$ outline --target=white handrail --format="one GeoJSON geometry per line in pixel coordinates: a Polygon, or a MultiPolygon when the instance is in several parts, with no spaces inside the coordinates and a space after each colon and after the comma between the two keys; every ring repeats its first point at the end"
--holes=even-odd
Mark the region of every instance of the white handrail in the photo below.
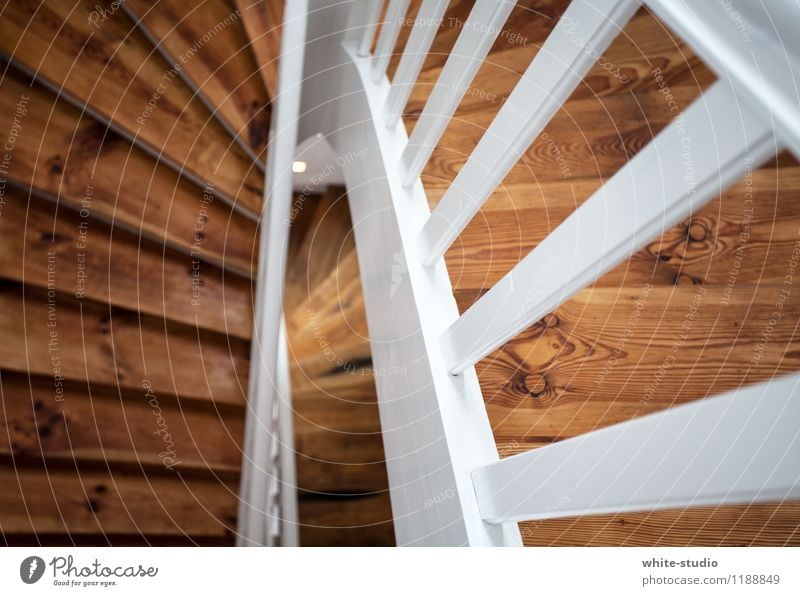
{"type": "Polygon", "coordinates": [[[704,59],[720,78],[730,80],[743,100],[749,103],[752,110],[765,113],[774,121],[776,133],[784,144],[791,148],[795,155],[800,155],[800,49],[800,37],[797,33],[800,22],[800,5],[796,2],[753,2],[749,0],[726,0],[722,2],[688,2],[684,0],[643,0],[650,10],[681,36],[700,57],[704,59]]]}
{"type": "Polygon", "coordinates": [[[282,318],[281,323],[280,340],[277,365],[277,384],[278,404],[277,413],[278,435],[280,439],[279,461],[280,477],[280,488],[279,493],[281,517],[281,523],[280,534],[281,546],[299,546],[299,523],[296,466],[295,460],[293,412],[290,379],[290,367],[285,322],[282,318]]]}
{"type": "MultiPolygon", "coordinates": [[[[267,174],[259,240],[259,264],[254,311],[254,332],[251,346],[250,373],[238,521],[237,545],[272,545],[275,531],[268,528],[268,524],[279,524],[271,507],[275,490],[295,491],[295,487],[283,485],[279,488],[273,443],[281,426],[285,437],[291,434],[291,419],[286,416],[276,424],[274,417],[276,397],[284,371],[278,369],[284,337],[281,333],[283,291],[289,236],[289,218],[292,196],[292,164],[296,148],[308,9],[306,0],[286,2],[281,40],[281,53],[278,69],[278,93],[272,118],[267,160],[267,174]]],[[[293,472],[286,468],[283,477],[293,478],[293,472]]],[[[277,409],[283,414],[286,407],[277,409]]],[[[281,459],[288,464],[293,460],[281,459]]]]}

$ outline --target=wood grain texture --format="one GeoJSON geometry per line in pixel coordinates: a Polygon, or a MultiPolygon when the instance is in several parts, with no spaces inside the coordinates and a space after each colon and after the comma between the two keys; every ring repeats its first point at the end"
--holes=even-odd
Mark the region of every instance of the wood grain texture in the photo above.
{"type": "Polygon", "coordinates": [[[205,329],[246,339],[250,339],[252,328],[252,303],[250,281],[234,275],[224,276],[221,270],[188,255],[171,251],[123,231],[116,231],[101,222],[65,209],[59,210],[57,204],[34,197],[28,198],[18,189],[6,193],[0,230],[4,245],[17,249],[0,251],[0,276],[46,289],[48,284],[48,266],[53,263],[60,264],[53,277],[55,289],[59,292],[205,329]]]}
{"type": "MultiPolygon", "coordinates": [[[[656,91],[635,91],[614,95],[572,99],[563,105],[544,130],[543,134],[532,144],[501,183],[508,185],[591,179],[607,179],[623,166],[676,116],[670,109],[662,94],[656,91]]],[[[499,104],[490,104],[488,108],[471,110],[454,117],[423,173],[426,189],[430,186],[438,187],[451,183],[469,155],[492,121],[499,104]]],[[[700,93],[700,89],[674,88],[673,95],[681,107],[687,107],[700,93]]],[[[428,201],[436,202],[439,194],[434,191],[428,201]]]]}
{"type": "Polygon", "coordinates": [[[238,473],[244,422],[241,416],[193,402],[180,400],[169,396],[158,396],[155,400],[144,391],[119,390],[109,387],[69,382],[65,383],[64,400],[55,401],[52,380],[44,377],[5,372],[0,375],[3,401],[0,424],[6,429],[7,435],[0,443],[0,457],[12,461],[17,467],[47,464],[56,468],[60,462],[74,468],[79,463],[104,465],[115,469],[122,464],[128,468],[141,467],[148,470],[205,471],[206,475],[238,473]]]}
{"type": "Polygon", "coordinates": [[[181,325],[172,324],[156,318],[87,301],[77,301],[72,297],[6,281],[0,289],[0,329],[4,337],[14,338],[14,342],[4,342],[0,348],[0,369],[39,374],[54,379],[54,396],[56,391],[57,374],[67,380],[96,383],[142,391],[145,379],[156,393],[236,405],[244,405],[248,371],[249,343],[244,341],[181,325]]]}
{"type": "Polygon", "coordinates": [[[723,288],[699,285],[681,285],[671,287],[597,288],[584,291],[482,361],[477,368],[499,448],[510,451],[517,442],[522,450],[529,437],[538,444],[559,440],[676,405],[798,370],[800,363],[795,346],[800,309],[799,301],[785,302],[779,320],[771,322],[781,285],[739,286],[727,304],[723,288]],[[762,343],[762,333],[768,325],[768,339],[762,343]]]}
{"type": "MultiPolygon", "coordinates": [[[[596,286],[615,287],[647,281],[671,286],[680,280],[725,286],[734,271],[738,283],[781,283],[786,273],[786,256],[792,252],[800,221],[800,169],[785,156],[783,167],[766,167],[752,172],[725,193],[676,227],[670,228],[659,238],[597,280],[596,286]]],[[[488,289],[571,214],[601,183],[600,178],[537,184],[533,182],[507,185],[498,191],[463,232],[445,257],[455,289],[488,289]]]]}
{"type": "Polygon", "coordinates": [[[800,505],[796,503],[762,504],[746,507],[699,508],[677,511],[664,511],[583,518],[546,520],[521,524],[521,532],[525,546],[796,546],[800,545],[800,529],[798,522],[800,505]]]}
{"type": "MultiPolygon", "coordinates": [[[[26,544],[59,539],[129,543],[145,541],[226,543],[235,523],[236,457],[248,359],[247,342],[197,330],[160,319],[55,294],[60,365],[70,399],[55,403],[46,293],[48,269],[26,260],[26,288],[10,282],[0,291],[0,329],[4,336],[26,340],[0,346],[8,450],[0,459],[19,458],[19,469],[1,468],[0,525],[6,541],[26,544]],[[151,381],[189,463],[180,476],[159,466],[158,443],[146,434],[152,413],[142,400],[144,376],[151,381]],[[106,430],[121,418],[133,421],[129,437],[106,430]],[[78,474],[63,465],[76,457],[78,474]],[[98,467],[108,456],[113,473],[98,467]],[[45,473],[38,448],[50,466],[45,473]]],[[[800,368],[797,330],[800,300],[795,284],[783,284],[800,248],[800,165],[783,153],[479,363],[478,373],[501,458],[509,455],[800,368]]],[[[359,275],[344,202],[335,193],[307,204],[294,227],[285,309],[292,365],[302,544],[309,545],[393,545],[390,508],[359,275]]],[[[460,310],[468,307],[676,116],[653,70],[660,69],[675,107],[687,107],[715,78],[685,46],[643,8],[631,21],[595,67],[446,255],[460,310]]],[[[178,245],[190,246],[199,190],[136,149],[70,107],[53,109],[52,100],[31,113],[51,114],[48,126],[28,117],[21,133],[32,141],[16,144],[13,165],[22,181],[79,209],[89,171],[105,177],[94,200],[97,215],[124,220],[178,245]],[[152,186],[142,201],[142,180],[152,186]]],[[[526,545],[800,545],[800,504],[787,503],[547,520],[520,526],[526,545]]],[[[566,0],[524,1],[517,6],[422,176],[431,205],[436,204],[566,6],[566,0]]],[[[107,80],[110,102],[120,101],[119,85],[135,82],[118,107],[145,104],[167,68],[156,56],[145,58],[145,43],[118,14],[102,24],[80,53],[84,71],[65,74],[87,37],[86,3],[81,24],[73,14],[44,65],[78,89],[90,90],[106,59],[109,66],[89,98],[94,106],[107,80]]],[[[266,87],[274,94],[280,2],[236,0],[266,87]]],[[[473,3],[453,1],[408,106],[405,125],[412,128],[473,3]]],[[[215,215],[208,259],[233,256],[249,269],[255,233],[215,215]]],[[[28,37],[41,52],[68,9],[45,5],[28,37]]],[[[190,102],[182,85],[173,82],[156,111],[162,116],[175,106],[165,134],[190,102]]],[[[8,115],[24,92],[37,102],[42,93],[5,78],[0,98],[8,115]]],[[[24,4],[9,9],[17,16],[1,26],[5,34],[26,21],[24,4]]],[[[208,313],[214,329],[232,313],[208,313]]],[[[215,141],[203,146],[209,153],[231,153],[215,141]]],[[[172,151],[179,145],[165,138],[150,145],[172,151]]],[[[37,54],[25,49],[19,60],[38,65],[37,54]]],[[[157,304],[143,299],[142,311],[160,315],[157,304]]],[[[165,316],[186,322],[187,313],[164,310],[165,316]]],[[[402,28],[399,51],[410,29],[402,28]]]]}
{"type": "Polygon", "coordinates": [[[145,476],[132,472],[89,471],[77,474],[72,470],[7,469],[0,467],[0,482],[4,488],[0,493],[0,527],[6,540],[17,535],[27,536],[34,540],[37,533],[71,536],[91,535],[107,537],[110,543],[115,543],[114,535],[197,537],[231,537],[235,530],[236,502],[236,485],[232,482],[222,482],[216,479],[184,479],[177,473],[145,476]]]}
{"type": "Polygon", "coordinates": [[[235,4],[241,15],[242,21],[250,42],[250,48],[258,65],[261,76],[270,98],[275,98],[277,94],[277,81],[278,59],[280,52],[281,29],[283,18],[283,2],[279,0],[235,0],[235,4]]]}
{"type": "Polygon", "coordinates": [[[333,363],[329,370],[316,375],[299,364],[292,368],[294,421],[298,487],[306,491],[319,493],[358,494],[363,492],[384,490],[388,487],[375,388],[375,381],[368,348],[365,343],[360,359],[352,359],[342,366],[333,363]]]}
{"type": "Polygon", "coordinates": [[[254,255],[258,253],[256,224],[165,166],[102,125],[12,69],[6,72],[0,86],[0,121],[5,132],[13,129],[15,117],[19,124],[19,135],[11,156],[7,177],[16,183],[59,200],[62,206],[84,213],[184,252],[193,252],[205,261],[248,274],[254,271],[254,255]],[[17,113],[23,101],[25,113],[17,113]]]}
{"type": "MultiPolygon", "coordinates": [[[[624,28],[604,54],[604,61],[595,65],[575,92],[572,99],[616,95],[625,90],[658,90],[658,85],[652,74],[652,68],[660,68],[670,84],[687,82],[704,87],[714,80],[713,75],[680,39],[674,37],[666,27],[642,8],[624,28]]],[[[517,4],[489,54],[456,112],[456,117],[474,112],[496,113],[570,2],[566,0],[545,1],[527,0],[517,4]]],[[[411,95],[404,119],[408,128],[413,126],[468,15],[472,1],[451,2],[426,60],[423,71],[411,95]]],[[[404,46],[406,33],[401,32],[398,48],[404,46]]],[[[413,19],[413,9],[408,13],[413,19]]]]}
{"type": "Polygon", "coordinates": [[[0,51],[83,106],[88,106],[106,122],[110,122],[153,154],[194,179],[200,185],[213,184],[216,193],[254,213],[260,209],[263,178],[251,159],[247,157],[177,75],[177,70],[152,51],[152,47],[123,12],[112,8],[109,2],[92,3],[82,0],[73,4],[53,2],[41,3],[27,0],[6,5],[0,20],[0,51]],[[99,5],[105,12],[95,9],[99,5]]]}
{"type": "Polygon", "coordinates": [[[249,42],[242,23],[240,11],[226,2],[208,1],[199,4],[185,0],[162,0],[152,3],[141,0],[129,0],[123,5],[165,53],[168,61],[183,64],[182,73],[208,105],[213,106],[213,112],[249,151],[257,159],[264,163],[270,116],[269,100],[252,53],[248,47],[249,42]]]}

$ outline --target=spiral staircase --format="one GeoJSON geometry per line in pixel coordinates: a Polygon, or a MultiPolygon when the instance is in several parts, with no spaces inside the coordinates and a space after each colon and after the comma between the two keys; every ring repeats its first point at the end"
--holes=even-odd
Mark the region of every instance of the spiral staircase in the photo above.
{"type": "MultiPolygon", "coordinates": [[[[7,545],[222,545],[236,542],[262,204],[278,82],[283,2],[269,0],[20,2],[8,2],[0,13],[2,160],[0,283],[0,377],[6,441],[0,441],[0,533],[7,545]]],[[[790,295],[758,358],[753,358],[798,245],[800,165],[784,150],[697,212],[476,364],[476,370],[500,458],[800,369],[799,300],[790,295]]],[[[291,229],[284,302],[293,413],[299,541],[303,545],[392,545],[395,539],[378,404],[356,245],[345,187],[332,185],[303,196],[291,229]]],[[[684,109],[717,79],[710,69],[652,13],[641,7],[444,256],[459,311],[465,311],[674,118],[673,105],[684,109]]],[[[800,503],[775,502],[547,519],[520,524],[526,545],[800,545],[800,503]]],[[[564,0],[518,2],[463,99],[421,175],[429,203],[435,207],[569,3],[564,0]]],[[[474,3],[451,1],[402,117],[410,134],[474,3]]],[[[403,25],[396,48],[400,53],[413,28],[403,25]]],[[[400,58],[394,53],[387,63],[390,79],[400,58]]],[[[422,4],[413,0],[408,13],[410,23],[422,4]]]]}

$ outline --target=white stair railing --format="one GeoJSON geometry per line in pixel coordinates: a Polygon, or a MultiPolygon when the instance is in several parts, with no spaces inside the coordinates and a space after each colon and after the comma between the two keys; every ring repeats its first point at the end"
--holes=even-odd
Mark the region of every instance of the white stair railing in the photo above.
{"type": "Polygon", "coordinates": [[[800,440],[797,423],[800,419],[800,376],[794,375],[766,383],[745,387],[727,394],[676,407],[511,457],[476,470],[473,475],[481,512],[487,521],[495,522],[712,505],[747,504],[759,501],[800,500],[800,440]],[[570,502],[556,513],[551,506],[566,494],[570,502]]]}
{"type": "Polygon", "coordinates": [[[757,167],[775,153],[775,141],[770,126],[755,117],[743,106],[726,82],[717,82],[610,179],[517,265],[474,304],[447,330],[442,341],[449,371],[459,373],[553,310],[563,302],[714,198],[745,174],[749,165],[757,167]],[[697,158],[689,176],[680,157],[684,147],[689,147],[697,158]],[[738,120],[732,121],[732,109],[738,110],[738,120]]]}
{"type": "Polygon", "coordinates": [[[423,0],[417,15],[417,22],[413,28],[397,67],[385,108],[387,126],[391,127],[397,124],[406,105],[414,85],[420,73],[426,57],[441,23],[448,4],[448,0],[423,0]]]}
{"type": "Polygon", "coordinates": [[[401,158],[404,186],[409,186],[417,180],[451,118],[495,40],[502,30],[504,24],[514,6],[513,2],[490,0],[477,0],[466,21],[418,120],[401,158]]]}
{"type": "Polygon", "coordinates": [[[260,222],[259,261],[254,310],[254,330],[251,348],[250,371],[238,519],[237,546],[298,545],[298,531],[292,414],[285,329],[283,321],[283,291],[288,248],[292,194],[292,166],[296,149],[308,6],[306,0],[293,0],[285,5],[277,88],[269,139],[264,200],[260,222]]]}
{"type": "Polygon", "coordinates": [[[639,6],[637,0],[574,0],[570,6],[494,119],[454,181],[440,201],[421,234],[420,241],[425,264],[430,265],[441,257],[516,163],[568,97],[639,6]],[[571,30],[574,22],[580,22],[581,43],[576,43],[571,30]]]}
{"type": "Polygon", "coordinates": [[[516,521],[552,516],[550,505],[568,493],[571,515],[799,498],[800,375],[741,389],[508,458],[499,460],[473,364],[710,200],[784,147],[800,150],[800,43],[790,28],[800,21],[800,7],[791,3],[643,1],[713,67],[719,79],[466,312],[459,316],[442,256],[640,5],[636,0],[574,0],[537,55],[432,214],[419,176],[515,3],[477,0],[409,139],[399,119],[448,3],[424,0],[392,82],[384,76],[408,2],[390,1],[374,57],[369,55],[383,2],[312,0],[309,20],[300,136],[322,132],[343,160],[367,312],[396,534],[399,544],[521,545],[516,521]],[[747,48],[728,10],[737,12],[753,37],[747,48]],[[682,160],[687,144],[696,158],[690,173],[682,160]]]}
{"type": "Polygon", "coordinates": [[[386,21],[381,29],[376,48],[373,69],[373,81],[378,82],[385,76],[387,68],[399,35],[406,12],[408,8],[409,0],[391,0],[389,3],[386,16],[386,21]]]}

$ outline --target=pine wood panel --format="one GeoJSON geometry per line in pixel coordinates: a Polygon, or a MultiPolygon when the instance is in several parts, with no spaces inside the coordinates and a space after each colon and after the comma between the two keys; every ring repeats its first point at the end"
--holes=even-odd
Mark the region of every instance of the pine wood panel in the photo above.
{"type": "MultiPolygon", "coordinates": [[[[366,490],[385,490],[387,486],[386,472],[372,365],[355,251],[351,250],[288,318],[291,370],[299,486],[303,489],[320,492],[344,492],[357,493],[366,490]]],[[[311,277],[318,277],[316,260],[310,260],[311,277]]],[[[318,242],[330,237],[326,228],[318,242]]],[[[310,232],[306,241],[317,236],[310,232]]],[[[326,243],[332,250],[334,241],[326,243]]]]}
{"type": "Polygon", "coordinates": [[[292,380],[298,488],[320,493],[357,493],[387,489],[387,481],[373,372],[368,347],[365,342],[360,360],[350,360],[343,366],[333,365],[329,371],[314,376],[300,364],[292,368],[292,380]]]}
{"type": "Polygon", "coordinates": [[[259,160],[263,160],[268,136],[270,112],[269,100],[252,53],[247,47],[249,43],[241,21],[241,13],[225,2],[207,1],[200,4],[186,0],[161,0],[155,4],[139,0],[128,0],[123,6],[154,39],[160,49],[167,53],[170,62],[183,64],[182,73],[215,110],[215,114],[259,160]]]}
{"type": "Polygon", "coordinates": [[[247,157],[177,75],[175,68],[152,51],[152,47],[122,11],[111,7],[111,3],[102,2],[103,13],[87,0],[72,4],[53,2],[41,3],[26,0],[6,5],[0,24],[0,50],[82,104],[86,105],[160,157],[168,158],[169,162],[197,180],[199,184],[213,183],[216,192],[254,212],[259,211],[263,178],[251,159],[247,157]]]}
{"type": "Polygon", "coordinates": [[[7,177],[17,183],[57,198],[62,205],[94,218],[98,217],[135,233],[164,242],[167,246],[198,254],[203,260],[248,274],[254,270],[257,237],[256,224],[219,200],[213,200],[200,189],[102,125],[49,92],[13,70],[7,71],[0,86],[0,112],[4,130],[11,130],[21,101],[25,102],[18,139],[14,146],[7,177]]]}
{"type": "Polygon", "coordinates": [[[62,462],[74,467],[76,462],[99,463],[115,468],[119,463],[141,465],[148,469],[194,470],[221,473],[238,472],[241,456],[243,421],[241,416],[190,401],[182,401],[169,396],[151,396],[143,389],[139,391],[122,391],[109,387],[68,382],[64,386],[64,400],[55,401],[52,379],[7,372],[1,375],[3,406],[0,425],[6,427],[7,437],[0,441],[0,456],[12,461],[17,466],[27,466],[44,461],[51,466],[62,462]]]}
{"type": "MultiPolygon", "coordinates": [[[[581,179],[606,179],[614,174],[635,155],[677,115],[670,110],[662,95],[654,90],[571,100],[563,106],[536,140],[502,181],[503,186],[581,179]]],[[[456,114],[423,172],[423,181],[432,191],[429,200],[433,206],[441,195],[434,190],[450,184],[493,120],[496,110],[480,109],[464,114],[456,114]]],[[[685,107],[701,93],[697,88],[677,87],[672,92],[681,107],[685,107]]]]}
{"type": "MultiPolygon", "coordinates": [[[[791,254],[800,222],[800,168],[790,164],[787,157],[785,166],[757,169],[718,198],[599,279],[595,285],[614,287],[624,284],[637,284],[647,279],[652,283],[671,285],[681,278],[698,283],[726,285],[733,271],[739,283],[781,283],[786,272],[785,256],[791,254]]],[[[477,290],[490,288],[584,202],[601,183],[600,179],[540,184],[533,183],[510,185],[498,191],[469,225],[446,255],[449,274],[457,290],[477,290]]],[[[598,225],[613,225],[613,222],[598,222],[598,225]]]]}
{"type": "Polygon", "coordinates": [[[341,258],[335,269],[318,285],[314,288],[304,301],[291,310],[287,309],[288,318],[287,325],[293,332],[289,347],[292,360],[304,373],[306,379],[295,378],[296,383],[312,382],[318,377],[348,368],[348,364],[370,356],[365,350],[369,338],[366,322],[356,254],[353,249],[341,258]]]}
{"type": "MultiPolygon", "coordinates": [[[[295,443],[297,478],[298,489],[317,495],[337,494],[341,496],[357,496],[367,492],[388,490],[388,481],[383,447],[379,436],[304,429],[302,424],[297,424],[295,443]]],[[[314,520],[306,519],[309,523],[314,520]]]]}
{"type": "Polygon", "coordinates": [[[252,327],[252,311],[250,281],[233,275],[223,276],[222,271],[190,256],[171,251],[122,231],[114,231],[103,223],[67,210],[58,210],[57,204],[34,197],[28,198],[18,189],[6,193],[0,230],[4,245],[18,250],[0,250],[0,276],[44,288],[48,286],[48,266],[52,261],[61,265],[53,276],[55,289],[60,292],[164,318],[185,324],[249,339],[252,327]]]}
{"type": "Polygon", "coordinates": [[[143,315],[62,295],[53,291],[51,303],[48,292],[6,281],[0,289],[0,331],[4,337],[15,339],[0,345],[0,368],[49,376],[60,374],[64,379],[118,386],[142,391],[144,380],[148,380],[154,392],[227,404],[243,405],[247,383],[249,343],[143,315]]]}
{"type": "MultiPolygon", "coordinates": [[[[800,305],[796,299],[785,302],[778,320],[771,323],[783,287],[778,285],[739,285],[726,303],[724,289],[717,286],[683,285],[671,287],[597,288],[584,291],[482,361],[477,369],[498,443],[509,443],[531,436],[544,443],[573,436],[628,419],[800,369],[800,355],[795,348],[800,305]],[[762,339],[767,327],[767,342],[762,339]]],[[[800,259],[800,238],[796,255],[800,259]]]]}
{"type": "Polygon", "coordinates": [[[237,501],[235,483],[209,479],[186,479],[175,473],[145,476],[132,472],[87,471],[77,475],[74,470],[0,469],[0,483],[5,488],[0,493],[0,529],[7,540],[15,535],[29,536],[35,544],[35,534],[88,535],[103,535],[113,544],[115,534],[148,536],[205,537],[229,537],[234,533],[237,501]]]}
{"type": "Polygon", "coordinates": [[[522,539],[526,546],[774,546],[800,546],[800,503],[779,504],[762,504],[746,507],[699,508],[677,511],[665,511],[584,518],[546,520],[521,524],[522,539]]]}
{"type": "MultiPolygon", "coordinates": [[[[349,325],[349,320],[364,325],[363,302],[359,299],[351,303],[344,297],[343,303],[353,307],[349,313],[339,311],[325,315],[313,310],[304,315],[302,309],[292,319],[290,335],[293,364],[291,371],[298,471],[298,485],[301,489],[318,492],[356,493],[387,489],[387,482],[374,376],[368,343],[363,334],[349,325]],[[304,329],[296,325],[303,320],[307,325],[304,329]]],[[[318,291],[324,296],[324,283],[318,291]]]]}
{"type": "Polygon", "coordinates": [[[283,2],[279,0],[235,0],[235,4],[239,11],[250,42],[250,48],[253,53],[269,96],[274,99],[277,95],[277,82],[278,58],[280,54],[280,35],[283,17],[283,2]]]}

